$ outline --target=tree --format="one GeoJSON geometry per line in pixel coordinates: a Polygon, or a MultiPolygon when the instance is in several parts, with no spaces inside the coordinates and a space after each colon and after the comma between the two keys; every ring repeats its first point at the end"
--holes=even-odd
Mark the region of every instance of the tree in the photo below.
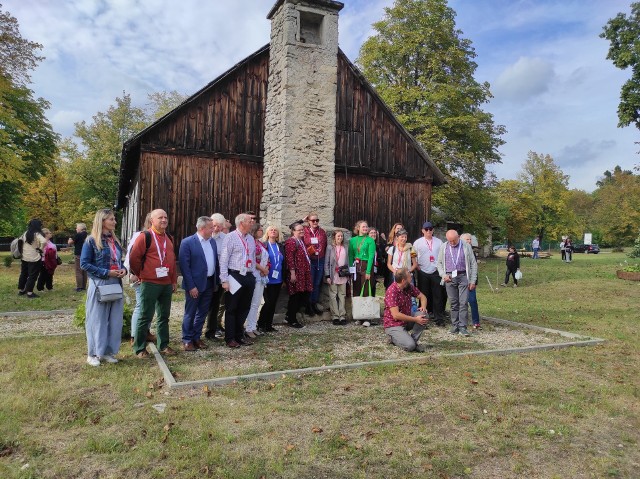
{"type": "Polygon", "coordinates": [[[636,128],[640,129],[640,2],[633,2],[631,6],[631,14],[628,16],[622,13],[607,22],[600,37],[607,39],[610,43],[607,59],[611,60],[616,67],[624,70],[631,67],[631,78],[624,83],[621,89],[620,102],[618,108],[619,127],[628,126],[635,123],[636,128]]]}
{"type": "Polygon", "coordinates": [[[24,212],[21,201],[22,195],[29,184],[36,181],[45,173],[55,154],[57,137],[45,116],[45,112],[50,104],[41,98],[34,98],[33,93],[27,86],[30,81],[30,72],[42,58],[36,54],[42,45],[24,39],[20,34],[17,20],[7,12],[0,11],[0,217],[4,218],[0,226],[0,231],[4,234],[13,234],[23,228],[24,212]]]}
{"type": "Polygon", "coordinates": [[[530,195],[525,194],[526,186],[523,182],[517,180],[501,180],[493,190],[494,200],[492,204],[492,213],[495,219],[497,231],[496,236],[501,240],[506,240],[510,245],[534,236],[535,232],[531,219],[534,213],[535,205],[530,195]]]}
{"type": "Polygon", "coordinates": [[[575,218],[569,204],[568,178],[555,163],[551,156],[540,154],[530,151],[518,178],[524,185],[522,196],[522,201],[531,206],[529,219],[537,236],[541,239],[546,235],[552,238],[559,238],[563,233],[567,233],[570,226],[575,224],[575,218]]]}
{"type": "Polygon", "coordinates": [[[147,112],[148,122],[151,123],[160,118],[174,109],[186,100],[189,97],[174,90],[167,92],[155,92],[148,95],[149,105],[148,103],[147,112]]]}
{"type": "Polygon", "coordinates": [[[503,126],[495,125],[492,115],[482,110],[481,106],[492,98],[489,83],[478,83],[473,76],[477,67],[473,60],[476,56],[470,40],[461,38],[462,32],[456,29],[454,10],[448,7],[446,0],[396,0],[393,7],[385,8],[384,20],[372,24],[376,33],[363,43],[357,62],[364,74],[407,129],[426,149],[438,165],[452,180],[447,186],[434,190],[434,201],[446,214],[469,227],[477,226],[476,231],[484,230],[489,222],[486,215],[489,196],[486,187],[489,181],[486,165],[501,162],[497,148],[504,143],[500,137],[505,131],[503,126]],[[480,212],[458,208],[459,202],[468,205],[481,204],[480,212]]]}
{"type": "Polygon", "coordinates": [[[110,106],[106,112],[99,112],[93,116],[93,122],[88,124],[84,121],[75,124],[75,135],[80,139],[83,149],[79,150],[71,141],[64,142],[63,153],[70,165],[69,170],[70,179],[74,183],[80,202],[80,213],[85,214],[100,208],[110,207],[114,204],[117,193],[122,145],[128,139],[146,126],[147,118],[143,109],[132,106],[130,95],[123,92],[123,98],[117,97],[114,105],[110,106]]]}

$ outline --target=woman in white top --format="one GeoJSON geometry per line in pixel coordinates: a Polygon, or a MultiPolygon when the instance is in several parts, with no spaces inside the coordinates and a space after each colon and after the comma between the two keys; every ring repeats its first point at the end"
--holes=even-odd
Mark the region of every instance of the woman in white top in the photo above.
{"type": "Polygon", "coordinates": [[[18,284],[18,295],[25,295],[29,298],[37,298],[39,296],[33,292],[39,273],[43,254],[43,250],[47,241],[42,234],[42,222],[38,219],[33,219],[29,221],[28,228],[22,237],[23,243],[22,249],[21,268],[18,284]]]}
{"type": "Polygon", "coordinates": [[[255,253],[256,263],[256,267],[254,274],[256,280],[250,308],[245,325],[245,334],[249,337],[253,339],[262,333],[257,330],[258,312],[263,296],[265,285],[269,279],[269,269],[268,265],[269,261],[269,255],[265,246],[261,241],[263,234],[263,229],[261,225],[257,224],[253,226],[253,234],[255,241],[256,249],[255,253]]]}
{"type": "Polygon", "coordinates": [[[401,268],[405,268],[412,274],[417,267],[417,255],[411,243],[407,243],[407,231],[403,229],[396,234],[396,243],[394,246],[390,246],[387,252],[387,265],[391,274],[394,275],[397,270],[401,268]]]}
{"type": "Polygon", "coordinates": [[[348,251],[344,244],[344,235],[342,231],[337,230],[332,233],[330,244],[328,245],[325,257],[325,274],[326,282],[329,286],[330,296],[330,309],[332,320],[334,325],[347,325],[345,304],[346,294],[346,286],[349,276],[340,276],[338,273],[340,267],[348,267],[348,251]]]}

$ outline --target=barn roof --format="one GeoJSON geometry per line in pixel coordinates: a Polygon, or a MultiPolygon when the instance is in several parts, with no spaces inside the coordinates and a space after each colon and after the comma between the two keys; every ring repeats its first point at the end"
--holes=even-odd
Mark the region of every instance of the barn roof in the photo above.
{"type": "MultiPolygon", "coordinates": [[[[146,135],[170,121],[178,115],[186,108],[244,66],[269,50],[270,46],[267,44],[229,69],[195,93],[174,109],[157,120],[124,143],[122,152],[116,209],[121,209],[126,205],[131,183],[135,178],[139,166],[141,142],[146,135]]],[[[358,79],[362,85],[376,100],[398,129],[416,149],[424,161],[433,170],[433,185],[436,186],[448,183],[444,175],[417,140],[412,136],[400,122],[360,71],[347,57],[343,51],[339,49],[338,55],[343,58],[352,72],[358,79]]],[[[330,0],[315,0],[330,3],[340,3],[330,0]]],[[[274,8],[282,3],[278,2],[274,8]]]]}

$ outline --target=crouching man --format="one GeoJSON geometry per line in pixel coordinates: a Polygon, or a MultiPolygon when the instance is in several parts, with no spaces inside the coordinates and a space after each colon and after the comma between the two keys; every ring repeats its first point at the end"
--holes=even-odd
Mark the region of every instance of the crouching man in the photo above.
{"type": "Polygon", "coordinates": [[[427,297],[411,284],[411,276],[406,268],[399,268],[394,275],[394,282],[387,290],[385,296],[385,306],[383,323],[385,332],[390,338],[391,342],[397,346],[409,352],[425,352],[425,346],[417,343],[428,321],[426,317],[427,297]],[[421,314],[415,317],[411,315],[412,298],[418,298],[420,303],[418,310],[421,314]]]}

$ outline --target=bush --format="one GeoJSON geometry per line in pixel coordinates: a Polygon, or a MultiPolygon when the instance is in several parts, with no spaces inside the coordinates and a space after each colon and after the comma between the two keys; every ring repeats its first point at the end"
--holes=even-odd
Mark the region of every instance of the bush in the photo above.
{"type": "Polygon", "coordinates": [[[4,266],[8,268],[11,267],[11,266],[13,262],[13,257],[10,255],[8,255],[3,258],[3,260],[4,266]]]}
{"type": "Polygon", "coordinates": [[[628,255],[629,257],[634,258],[640,258],[640,236],[639,234],[635,241],[633,249],[628,255]]]}
{"type": "Polygon", "coordinates": [[[623,271],[628,272],[640,272],[640,264],[636,264],[634,265],[630,265],[623,268],[623,271]]]}
{"type": "MultiPolygon", "coordinates": [[[[133,310],[132,305],[128,304],[125,296],[125,298],[123,321],[122,337],[127,338],[131,337],[131,321],[133,310]]],[[[73,321],[73,325],[79,328],[85,328],[86,308],[86,294],[82,301],[78,305],[75,311],[73,321]]]]}
{"type": "Polygon", "coordinates": [[[621,246],[616,246],[612,248],[612,252],[615,253],[619,253],[624,252],[624,248],[621,246]]]}

